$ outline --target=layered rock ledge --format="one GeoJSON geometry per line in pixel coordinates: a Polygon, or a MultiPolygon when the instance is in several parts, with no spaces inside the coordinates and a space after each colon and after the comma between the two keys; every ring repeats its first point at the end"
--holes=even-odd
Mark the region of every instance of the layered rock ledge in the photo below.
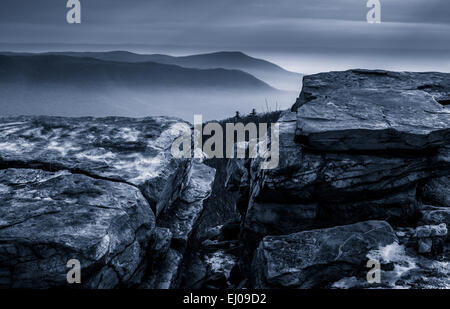
{"type": "Polygon", "coordinates": [[[323,73],[304,77],[302,93],[290,112],[284,112],[279,119],[280,129],[280,162],[278,168],[271,170],[259,170],[258,160],[229,162],[228,177],[231,184],[230,189],[239,191],[242,199],[247,201],[242,222],[240,240],[243,246],[239,267],[250,276],[256,274],[250,287],[370,287],[357,263],[364,264],[372,251],[381,256],[380,260],[407,269],[399,275],[390,270],[383,273],[390,279],[377,287],[448,287],[450,248],[448,241],[448,184],[450,172],[450,110],[447,103],[450,92],[450,74],[349,70],[351,71],[323,73]],[[338,236],[322,237],[319,235],[335,235],[336,231],[352,231],[357,235],[360,227],[366,225],[368,220],[381,220],[379,224],[392,227],[399,239],[380,244],[374,239],[373,246],[362,245],[360,260],[348,269],[334,263],[333,250],[340,241],[338,236]],[[347,271],[357,277],[344,278],[333,286],[337,273],[343,274],[347,271]],[[391,247],[396,256],[385,256],[391,247]]]}
{"type": "Polygon", "coordinates": [[[302,92],[294,108],[297,112],[298,118],[296,138],[312,148],[327,151],[413,150],[421,151],[447,144],[450,137],[450,110],[446,107],[449,101],[450,85],[450,78],[448,74],[438,73],[420,73],[359,70],[349,70],[351,71],[322,73],[304,77],[302,92]]]}
{"type": "MultiPolygon", "coordinates": [[[[164,271],[164,264],[155,270],[154,265],[162,260],[178,263],[172,256],[178,256],[180,263],[186,246],[204,202],[210,193],[210,185],[214,177],[214,170],[201,163],[173,158],[170,152],[171,143],[185,130],[179,119],[163,117],[137,119],[112,117],[103,118],[11,117],[0,119],[0,287],[40,288],[59,287],[79,287],[79,285],[69,285],[66,276],[70,269],[67,265],[68,260],[77,259],[81,265],[81,286],[87,288],[139,287],[150,276],[156,277],[159,282],[165,281],[157,275],[164,271]]],[[[168,284],[159,283],[154,286],[169,288],[168,284]]],[[[178,273],[172,270],[171,276],[175,279],[178,273]]]]}

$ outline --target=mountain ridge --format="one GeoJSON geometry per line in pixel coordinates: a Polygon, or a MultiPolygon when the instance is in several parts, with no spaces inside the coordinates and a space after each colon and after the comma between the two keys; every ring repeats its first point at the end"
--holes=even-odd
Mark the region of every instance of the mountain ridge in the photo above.
{"type": "Polygon", "coordinates": [[[204,69],[186,68],[175,65],[162,64],[157,62],[132,63],[108,61],[85,57],[74,57],[62,55],[11,56],[0,55],[0,68],[3,73],[0,80],[10,79],[19,75],[31,78],[39,76],[35,81],[40,82],[44,81],[59,82],[63,72],[66,81],[75,79],[79,82],[88,82],[107,75],[117,81],[127,82],[127,76],[137,87],[142,81],[146,87],[153,87],[158,85],[179,87],[211,87],[230,86],[236,89],[248,87],[255,87],[263,90],[276,90],[263,82],[245,72],[220,68],[214,69],[204,69]],[[190,74],[189,78],[184,79],[183,75],[190,74]],[[96,66],[95,70],[90,70],[90,66],[96,66]],[[147,80],[141,80],[144,76],[147,80]],[[148,80],[154,83],[148,84],[148,80]],[[84,73],[82,69],[88,70],[84,73]]]}
{"type": "Polygon", "coordinates": [[[166,115],[173,115],[187,120],[192,119],[193,113],[201,113],[207,119],[229,116],[234,111],[239,110],[244,113],[249,112],[254,108],[260,108],[265,101],[287,105],[292,101],[294,94],[276,89],[246,72],[237,70],[188,68],[154,62],[133,63],[108,61],[92,58],[45,54],[47,55],[0,55],[0,108],[4,115],[27,115],[34,114],[60,116],[127,116],[132,117],[166,115]]]}
{"type": "Polygon", "coordinates": [[[231,70],[239,70],[248,73],[265,82],[273,87],[281,90],[298,91],[301,83],[302,74],[288,71],[278,65],[262,59],[252,57],[240,51],[224,51],[184,56],[174,56],[162,54],[139,54],[127,51],[89,52],[74,52],[67,51],[63,52],[27,53],[0,52],[0,54],[13,56],[16,55],[20,56],[53,55],[62,55],[74,57],[86,57],[108,61],[135,63],[155,62],[170,65],[177,65],[185,68],[208,69],[212,69],[221,68],[231,70]]]}

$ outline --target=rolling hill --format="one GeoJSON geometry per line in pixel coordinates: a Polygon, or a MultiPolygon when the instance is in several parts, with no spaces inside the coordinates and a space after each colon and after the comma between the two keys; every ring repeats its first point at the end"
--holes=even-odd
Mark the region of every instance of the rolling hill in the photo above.
{"type": "Polygon", "coordinates": [[[0,108],[3,115],[24,115],[35,114],[65,116],[124,116],[137,117],[153,115],[168,115],[180,117],[192,121],[193,113],[202,114],[207,119],[219,119],[233,114],[235,110],[248,113],[253,107],[262,110],[268,100],[271,107],[288,107],[296,94],[278,90],[249,74],[238,70],[214,69],[197,69],[153,62],[129,62],[109,61],[92,58],[45,54],[45,55],[0,56],[0,108]]]}
{"type": "MultiPolygon", "coordinates": [[[[239,70],[250,74],[272,86],[278,89],[292,91],[300,91],[302,75],[297,73],[287,71],[279,66],[264,60],[251,57],[241,52],[220,52],[177,57],[160,54],[153,54],[147,55],[143,54],[139,54],[123,51],[112,51],[110,52],[58,52],[46,53],[42,55],[61,55],[75,57],[86,57],[109,61],[134,63],[149,62],[155,62],[163,64],[176,65],[187,68],[208,69],[222,68],[232,70],[239,70]]],[[[32,54],[20,53],[15,55],[34,55],[32,54]]],[[[12,52],[8,55],[14,55],[12,52]]]]}

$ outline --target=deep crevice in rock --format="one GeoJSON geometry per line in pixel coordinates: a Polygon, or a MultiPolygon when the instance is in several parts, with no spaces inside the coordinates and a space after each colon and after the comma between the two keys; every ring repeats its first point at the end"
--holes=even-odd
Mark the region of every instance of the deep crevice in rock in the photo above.
{"type": "Polygon", "coordinates": [[[437,99],[437,102],[440,104],[445,106],[450,105],[450,99],[437,99]]]}

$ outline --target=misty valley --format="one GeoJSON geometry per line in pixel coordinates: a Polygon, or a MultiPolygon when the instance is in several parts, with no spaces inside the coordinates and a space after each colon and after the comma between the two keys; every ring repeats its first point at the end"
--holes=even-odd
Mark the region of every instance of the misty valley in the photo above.
{"type": "Polygon", "coordinates": [[[0,70],[4,73],[0,77],[1,96],[0,105],[3,115],[29,115],[33,114],[61,116],[122,116],[135,117],[169,115],[189,120],[194,113],[201,114],[206,120],[221,119],[232,116],[236,110],[245,115],[255,108],[260,113],[288,108],[297,95],[296,89],[301,81],[301,75],[287,71],[271,63],[250,57],[242,53],[227,52],[183,57],[174,57],[163,55],[141,55],[124,52],[111,52],[109,53],[55,53],[39,54],[5,53],[0,55],[0,70]],[[276,79],[279,89],[270,85],[276,79]]]}

